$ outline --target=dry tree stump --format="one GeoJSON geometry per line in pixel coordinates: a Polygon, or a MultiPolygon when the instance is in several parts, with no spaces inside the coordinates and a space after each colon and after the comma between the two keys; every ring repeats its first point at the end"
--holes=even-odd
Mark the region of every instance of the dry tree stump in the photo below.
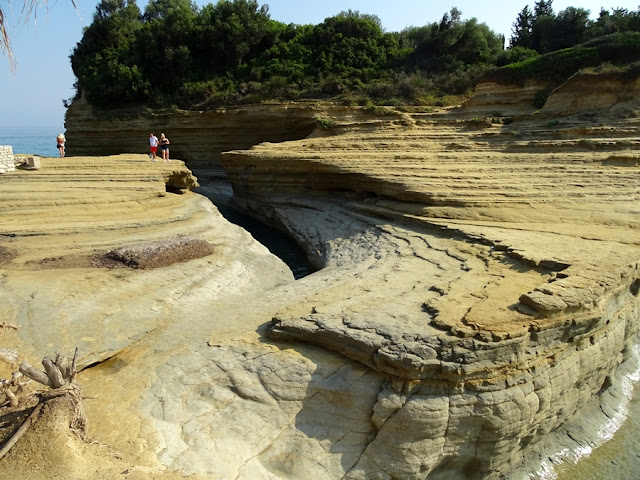
{"type": "Polygon", "coordinates": [[[2,380],[5,396],[12,407],[18,406],[20,400],[19,395],[23,392],[23,388],[26,384],[20,380],[25,377],[50,388],[49,390],[40,390],[32,393],[38,398],[38,402],[24,422],[4,443],[0,448],[0,459],[4,457],[22,436],[37,420],[44,405],[50,400],[58,397],[65,396],[69,399],[74,410],[69,427],[82,438],[86,438],[86,420],[81,386],[75,382],[76,372],[76,363],[78,351],[77,347],[71,361],[57,352],[54,360],[47,356],[43,358],[42,363],[44,371],[37,369],[26,361],[22,362],[19,367],[19,371],[14,373],[11,381],[2,380]]]}

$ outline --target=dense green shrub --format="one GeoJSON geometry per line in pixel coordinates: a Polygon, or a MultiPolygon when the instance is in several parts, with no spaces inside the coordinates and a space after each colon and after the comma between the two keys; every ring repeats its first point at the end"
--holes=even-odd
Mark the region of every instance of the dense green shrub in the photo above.
{"type": "Polygon", "coordinates": [[[551,8],[551,1],[538,0],[533,11],[523,10],[515,22],[511,48],[504,50],[504,38],[475,19],[463,20],[459,10],[452,8],[440,21],[398,32],[385,32],[378,17],[349,10],[328,18],[318,25],[287,25],[271,19],[266,5],[261,6],[254,0],[222,0],[198,8],[192,0],[150,0],[142,13],[135,0],[100,0],[91,23],[71,55],[71,64],[76,77],[77,98],[81,93],[95,106],[104,109],[145,105],[149,107],[214,108],[225,103],[256,102],[272,99],[336,98],[346,104],[370,105],[383,104],[446,105],[471,91],[477,81],[498,66],[504,66],[492,75],[498,81],[523,83],[532,77],[558,83],[580,69],[605,61],[614,64],[633,61],[640,56],[640,13],[617,9],[612,14],[602,11],[597,21],[590,21],[583,10],[571,7],[556,15],[551,8]],[[544,56],[537,52],[557,50],[544,56]],[[613,34],[599,39],[604,32],[613,34]],[[574,45],[586,39],[584,46],[574,45]]]}
{"type": "Polygon", "coordinates": [[[640,57],[640,32],[624,32],[610,35],[578,46],[557,51],[541,56],[530,58],[524,61],[507,65],[495,71],[491,76],[492,80],[508,83],[517,83],[521,84],[528,80],[540,80],[552,84],[559,84],[581,69],[598,65],[605,62],[616,64],[632,62],[640,57]]]}

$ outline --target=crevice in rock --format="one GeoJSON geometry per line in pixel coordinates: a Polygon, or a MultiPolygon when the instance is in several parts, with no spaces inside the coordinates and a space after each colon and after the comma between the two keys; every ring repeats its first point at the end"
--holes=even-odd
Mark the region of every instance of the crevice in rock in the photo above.
{"type": "Polygon", "coordinates": [[[116,351],[118,352],[115,352],[111,355],[86,365],[78,370],[78,372],[81,372],[96,367],[105,363],[115,358],[120,352],[121,351],[116,351]]]}

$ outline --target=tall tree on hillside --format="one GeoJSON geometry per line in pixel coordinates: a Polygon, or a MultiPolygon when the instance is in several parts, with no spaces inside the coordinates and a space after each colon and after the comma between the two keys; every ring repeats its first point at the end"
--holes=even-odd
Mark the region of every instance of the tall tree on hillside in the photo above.
{"type": "Polygon", "coordinates": [[[553,0],[536,0],[534,8],[534,17],[537,19],[544,16],[554,16],[552,5],[553,0]]]}
{"type": "Polygon", "coordinates": [[[430,73],[443,72],[451,72],[459,69],[463,70],[472,64],[491,64],[504,49],[504,37],[493,32],[484,24],[479,24],[475,18],[465,21],[461,21],[461,12],[454,7],[449,13],[445,13],[439,24],[435,23],[427,27],[413,30],[409,33],[417,40],[414,55],[416,68],[430,73]]]}
{"type": "Polygon", "coordinates": [[[138,51],[140,55],[139,65],[143,70],[145,76],[153,87],[165,91],[169,91],[178,87],[184,77],[188,75],[193,64],[192,53],[192,30],[198,16],[198,8],[192,0],[150,0],[142,17],[144,24],[138,35],[138,51]]]}
{"type": "Polygon", "coordinates": [[[532,27],[532,48],[540,53],[547,53],[553,50],[553,42],[555,15],[552,8],[552,0],[539,0],[535,2],[534,11],[534,19],[532,27]]]}
{"type": "Polygon", "coordinates": [[[599,16],[593,25],[593,29],[595,32],[590,36],[595,37],[619,32],[630,31],[628,30],[635,31],[633,19],[637,19],[640,14],[640,9],[635,13],[623,8],[613,8],[609,11],[602,8],[600,11],[599,16]]]}
{"type": "Polygon", "coordinates": [[[533,40],[532,31],[535,18],[528,5],[523,8],[523,9],[518,15],[518,16],[512,27],[512,35],[510,39],[510,47],[521,47],[531,49],[533,48],[533,40]]]}
{"type": "Polygon", "coordinates": [[[554,20],[553,37],[551,49],[556,50],[573,46],[583,43],[588,39],[588,31],[591,25],[591,21],[589,19],[590,11],[581,8],[570,7],[558,13],[554,20]]]}
{"type": "Polygon", "coordinates": [[[522,47],[535,50],[540,53],[547,53],[553,49],[553,41],[555,17],[552,6],[552,0],[537,0],[534,5],[533,11],[531,11],[528,5],[523,8],[513,25],[512,34],[510,41],[510,47],[522,47]]]}
{"type": "Polygon", "coordinates": [[[81,41],[75,47],[70,57],[73,71],[78,80],[76,86],[79,94],[85,93],[88,99],[97,106],[105,107],[143,101],[148,93],[148,82],[144,77],[139,66],[138,50],[134,48],[139,30],[142,26],[141,13],[134,0],[101,0],[97,5],[92,24],[86,28],[81,41]]]}
{"type": "Polygon", "coordinates": [[[309,48],[315,52],[312,62],[316,71],[337,74],[356,74],[369,69],[381,69],[387,58],[386,38],[379,24],[375,20],[344,12],[336,16],[327,18],[320,24],[314,27],[313,32],[307,40],[309,48]]]}
{"type": "Polygon", "coordinates": [[[215,4],[209,4],[203,7],[195,26],[194,58],[199,62],[201,68],[208,66],[208,70],[217,73],[227,70],[238,68],[256,54],[269,48],[273,42],[270,16],[267,5],[260,6],[256,0],[220,0],[215,4]]]}

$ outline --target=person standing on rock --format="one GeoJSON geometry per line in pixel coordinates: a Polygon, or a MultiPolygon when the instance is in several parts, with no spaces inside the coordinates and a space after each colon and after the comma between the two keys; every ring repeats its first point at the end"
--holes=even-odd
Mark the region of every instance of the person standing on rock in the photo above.
{"type": "Polygon", "coordinates": [[[150,140],[150,153],[152,161],[155,162],[157,161],[156,153],[158,145],[158,138],[152,133],[150,133],[149,142],[150,140]]]}
{"type": "Polygon", "coordinates": [[[168,138],[166,138],[165,134],[161,132],[161,135],[159,143],[159,147],[163,160],[163,162],[167,162],[170,161],[169,158],[169,146],[170,142],[168,138]]]}
{"type": "Polygon", "coordinates": [[[63,133],[60,133],[57,137],[56,139],[57,143],[57,147],[59,151],[60,157],[62,159],[65,155],[65,145],[66,139],[63,133]]]}

